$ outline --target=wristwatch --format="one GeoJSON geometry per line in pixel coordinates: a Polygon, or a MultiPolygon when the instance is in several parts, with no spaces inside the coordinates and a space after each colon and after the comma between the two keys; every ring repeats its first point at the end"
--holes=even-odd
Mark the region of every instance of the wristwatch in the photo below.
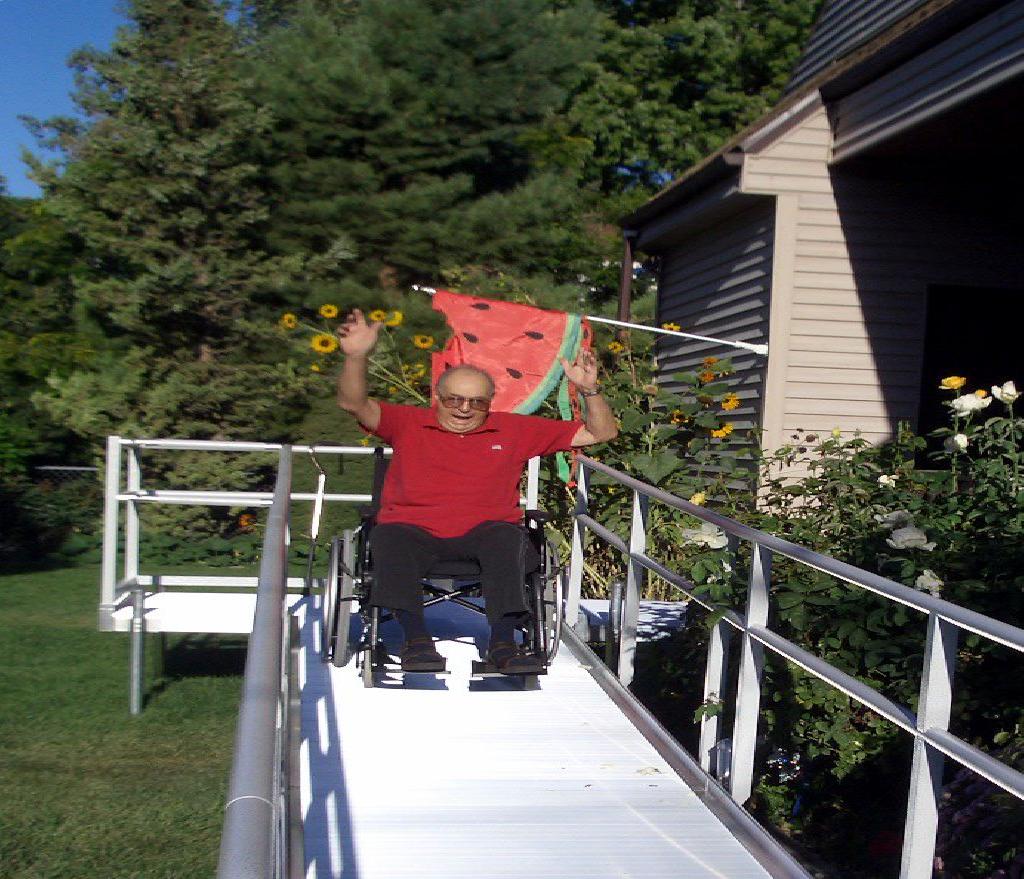
{"type": "Polygon", "coordinates": [[[589,391],[585,391],[580,388],[577,389],[580,396],[586,398],[592,397],[600,394],[601,392],[600,386],[596,386],[593,390],[589,391]]]}

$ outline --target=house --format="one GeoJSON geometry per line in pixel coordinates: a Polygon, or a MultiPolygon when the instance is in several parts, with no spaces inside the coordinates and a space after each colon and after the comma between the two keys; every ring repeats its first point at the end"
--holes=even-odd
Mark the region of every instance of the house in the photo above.
{"type": "Polygon", "coordinates": [[[1012,379],[1023,381],[1024,245],[1024,0],[828,0],[782,100],[774,109],[634,212],[623,224],[634,252],[659,257],[658,319],[705,336],[769,344],[768,358],[677,338],[659,343],[659,382],[675,389],[674,373],[692,368],[706,356],[732,357],[742,406],[734,413],[736,428],[760,427],[765,450],[787,443],[797,430],[859,432],[872,442],[886,441],[902,420],[923,432],[947,422],[938,381],[948,374],[966,375],[971,390],[1012,379]]]}

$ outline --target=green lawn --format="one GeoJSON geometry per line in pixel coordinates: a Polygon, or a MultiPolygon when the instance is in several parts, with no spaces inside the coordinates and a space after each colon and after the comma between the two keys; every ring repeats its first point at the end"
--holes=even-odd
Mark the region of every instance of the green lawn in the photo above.
{"type": "Polygon", "coordinates": [[[150,699],[141,717],[128,715],[128,636],[95,631],[99,567],[85,566],[0,577],[0,791],[0,873],[7,879],[210,877],[215,872],[222,814],[240,690],[244,640],[170,641],[165,675],[156,677],[156,635],[148,639],[150,699]]]}

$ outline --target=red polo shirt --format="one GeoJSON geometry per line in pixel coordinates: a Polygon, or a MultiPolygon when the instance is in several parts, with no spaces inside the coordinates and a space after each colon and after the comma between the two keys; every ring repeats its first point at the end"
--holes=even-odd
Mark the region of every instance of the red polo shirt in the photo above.
{"type": "Polygon", "coordinates": [[[522,522],[518,487],[528,458],[571,448],[571,441],[583,423],[499,412],[490,412],[482,426],[463,435],[441,428],[431,408],[380,403],[381,417],[375,433],[395,450],[384,483],[378,522],[416,525],[439,537],[456,537],[485,521],[522,522]]]}

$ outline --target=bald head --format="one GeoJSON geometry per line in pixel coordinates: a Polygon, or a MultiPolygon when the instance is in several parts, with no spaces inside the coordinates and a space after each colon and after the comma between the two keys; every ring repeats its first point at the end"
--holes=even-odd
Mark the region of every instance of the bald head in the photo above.
{"type": "Polygon", "coordinates": [[[495,384],[493,378],[484,370],[468,364],[464,364],[450,367],[443,372],[437,382],[436,391],[439,396],[449,392],[449,387],[451,380],[460,378],[464,376],[482,379],[486,388],[486,396],[493,397],[495,392],[495,384]]]}

